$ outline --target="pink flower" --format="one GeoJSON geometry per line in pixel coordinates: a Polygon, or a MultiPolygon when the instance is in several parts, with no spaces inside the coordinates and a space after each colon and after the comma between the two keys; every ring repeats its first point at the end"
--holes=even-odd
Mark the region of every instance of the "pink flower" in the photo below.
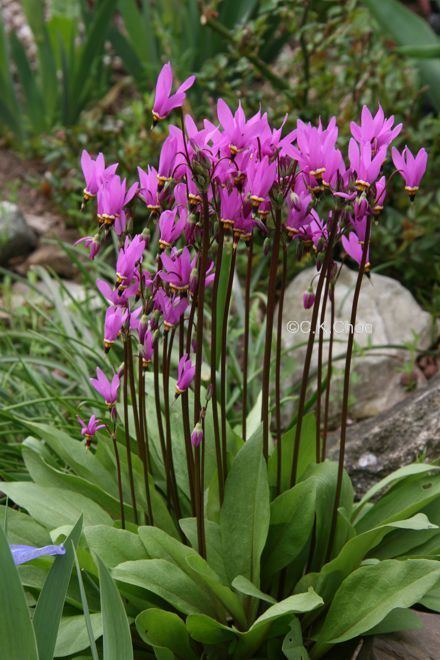
{"type": "Polygon", "coordinates": [[[159,289],[154,298],[155,307],[162,312],[164,322],[165,330],[172,328],[179,322],[188,305],[188,301],[187,298],[181,298],[177,296],[170,298],[168,297],[163,289],[159,289]]]}
{"type": "Polygon", "coordinates": [[[235,155],[250,145],[255,138],[259,135],[264,123],[261,118],[260,111],[253,116],[248,121],[240,104],[234,115],[224,100],[220,98],[217,104],[217,113],[219,121],[223,129],[222,133],[218,134],[218,141],[217,146],[223,150],[227,155],[235,155]]]}
{"type": "Polygon", "coordinates": [[[159,182],[157,176],[157,172],[154,167],[148,166],[146,172],[139,167],[137,168],[140,182],[140,190],[139,194],[145,203],[148,209],[153,212],[157,212],[160,211],[159,189],[159,182]]]}
{"type": "Polygon", "coordinates": [[[124,247],[120,249],[116,265],[116,278],[120,290],[128,287],[134,276],[135,270],[138,264],[142,259],[143,254],[145,247],[145,241],[141,235],[137,235],[131,240],[131,242],[128,236],[125,241],[124,247]]]}
{"type": "Polygon", "coordinates": [[[383,176],[376,181],[375,188],[376,195],[375,198],[373,210],[373,213],[377,215],[383,210],[384,203],[386,195],[386,180],[385,176],[383,176]]]}
{"type": "Polygon", "coordinates": [[[112,345],[121,333],[123,327],[127,320],[129,312],[125,308],[118,306],[111,306],[106,310],[104,330],[104,344],[105,352],[108,353],[112,345]]]}
{"type": "Polygon", "coordinates": [[[176,397],[178,396],[187,390],[191,384],[194,378],[195,374],[195,366],[193,366],[190,358],[188,354],[184,354],[181,358],[178,365],[178,377],[176,387],[176,397]]]}
{"type": "Polygon", "coordinates": [[[111,381],[107,378],[102,370],[98,366],[96,369],[97,378],[91,378],[90,381],[95,390],[102,396],[108,408],[113,412],[117,400],[120,383],[120,379],[118,374],[114,374],[111,381]]]}
{"type": "MultiPolygon", "coordinates": [[[[348,239],[346,236],[342,236],[342,244],[344,249],[349,256],[360,265],[362,258],[363,251],[364,247],[364,243],[360,240],[356,233],[350,232],[348,239]]],[[[367,251],[366,260],[365,271],[368,272],[371,267],[369,260],[369,248],[367,251]]]]}
{"type": "Polygon", "coordinates": [[[162,213],[159,220],[159,225],[160,235],[159,244],[162,249],[168,248],[179,238],[183,231],[186,223],[184,215],[180,213],[180,209],[175,208],[172,210],[167,210],[162,213]]]}
{"type": "Polygon", "coordinates": [[[138,283],[135,282],[125,289],[121,290],[112,288],[106,281],[99,279],[96,282],[97,287],[101,294],[111,305],[126,307],[129,302],[129,298],[137,294],[138,288],[138,283]]]}
{"type": "Polygon", "coordinates": [[[253,206],[257,208],[267,197],[275,181],[277,170],[277,162],[269,163],[269,158],[266,156],[259,162],[254,159],[250,160],[246,172],[247,177],[246,186],[246,190],[249,195],[253,206]]]}
{"type": "Polygon", "coordinates": [[[393,162],[396,168],[402,176],[405,182],[405,189],[411,198],[413,198],[419,189],[419,185],[425,173],[427,165],[428,155],[425,149],[423,148],[419,150],[416,156],[413,155],[406,145],[401,154],[397,149],[393,147],[392,152],[392,156],[393,162]]]}
{"type": "Polygon", "coordinates": [[[162,146],[159,160],[158,173],[157,171],[158,187],[160,191],[167,182],[171,181],[173,177],[173,172],[178,151],[178,147],[177,138],[171,135],[169,135],[164,142],[162,146]]]}
{"type": "Polygon", "coordinates": [[[365,142],[359,145],[352,137],[349,143],[349,153],[350,167],[352,171],[356,176],[355,187],[360,190],[366,190],[376,181],[386,157],[386,146],[381,146],[373,157],[372,147],[370,142],[365,142]]]}
{"type": "Polygon", "coordinates": [[[105,428],[105,424],[101,424],[99,419],[97,419],[95,415],[92,415],[87,423],[83,419],[78,416],[77,418],[81,426],[81,436],[85,437],[86,443],[86,447],[89,448],[91,443],[92,438],[95,436],[96,432],[104,428],[105,428]]]}
{"type": "Polygon", "coordinates": [[[172,110],[182,106],[185,100],[186,96],[185,92],[195,83],[195,76],[191,76],[184,81],[178,88],[175,94],[171,94],[173,75],[171,64],[168,61],[162,68],[157,79],[155,97],[152,114],[153,114],[153,124],[167,117],[172,110]]]}
{"type": "Polygon", "coordinates": [[[153,334],[149,328],[145,332],[143,339],[143,344],[141,348],[141,354],[143,367],[146,369],[151,362],[153,356],[154,348],[154,338],[153,334]]]}
{"type": "Polygon", "coordinates": [[[368,108],[364,104],[361,115],[361,121],[360,126],[354,122],[349,123],[352,135],[359,143],[366,142],[372,143],[373,150],[376,151],[383,146],[388,147],[393,140],[398,136],[402,128],[402,124],[399,124],[393,128],[394,120],[394,116],[385,119],[383,110],[380,104],[374,118],[368,108]]]}
{"type": "Polygon", "coordinates": [[[124,207],[133,199],[137,192],[138,188],[138,183],[134,183],[126,192],[126,179],[121,180],[118,175],[114,175],[99,188],[97,195],[97,204],[98,220],[102,223],[109,225],[113,224],[115,220],[121,213],[124,207]]]}
{"type": "Polygon", "coordinates": [[[175,250],[173,250],[170,256],[163,252],[161,258],[163,270],[159,271],[159,275],[162,280],[169,283],[171,288],[177,291],[185,291],[189,288],[191,273],[197,262],[197,256],[191,260],[191,254],[186,246],[180,253],[175,250]]]}
{"type": "Polygon", "coordinates": [[[105,160],[103,154],[99,153],[95,161],[86,150],[83,150],[81,157],[81,165],[85,180],[86,186],[84,190],[84,197],[86,200],[94,197],[97,193],[99,188],[105,180],[110,179],[115,173],[118,166],[118,163],[105,167],[105,160]]]}
{"type": "Polygon", "coordinates": [[[99,235],[97,234],[94,236],[86,236],[77,240],[73,245],[77,245],[83,243],[84,243],[85,247],[89,250],[89,260],[93,260],[95,256],[99,253],[101,245],[99,241],[99,235]]]}

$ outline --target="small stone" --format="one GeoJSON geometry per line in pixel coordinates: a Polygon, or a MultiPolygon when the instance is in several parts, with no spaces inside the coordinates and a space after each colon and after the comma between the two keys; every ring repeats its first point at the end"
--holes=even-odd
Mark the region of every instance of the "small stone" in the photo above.
{"type": "Polygon", "coordinates": [[[358,461],[358,463],[359,467],[363,468],[371,466],[376,465],[378,461],[377,457],[372,453],[371,452],[367,452],[367,453],[362,454],[358,461]]]}
{"type": "Polygon", "coordinates": [[[17,206],[7,201],[2,201],[0,204],[0,266],[6,266],[11,259],[24,256],[30,252],[37,246],[37,239],[34,232],[28,225],[24,216],[17,206]]]}

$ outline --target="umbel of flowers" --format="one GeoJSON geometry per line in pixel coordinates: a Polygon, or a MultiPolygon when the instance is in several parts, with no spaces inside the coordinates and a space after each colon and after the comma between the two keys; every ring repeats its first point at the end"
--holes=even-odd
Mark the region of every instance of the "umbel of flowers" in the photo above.
{"type": "MultiPolygon", "coordinates": [[[[194,77],[189,78],[172,94],[172,69],[167,63],[158,77],[152,123],[165,122],[172,111],[180,116],[179,126],[170,125],[156,166],[138,167],[138,180],[130,184],[119,175],[117,164],[107,165],[101,153],[95,159],[84,150],[81,160],[85,181],[84,202],[96,204],[96,234],[82,238],[92,260],[113,232],[120,244],[112,283],[98,280],[97,287],[108,302],[102,340],[106,353],[117,343],[123,346],[123,364],[115,374],[102,362],[91,382],[110,412],[105,426],[114,441],[123,527],[125,520],[117,430],[125,432],[131,500],[135,524],[140,521],[132,459],[131,435],[136,437],[136,450],[143,467],[148,523],[154,525],[151,491],[152,462],[145,397],[154,398],[164,473],[163,488],[169,507],[178,521],[183,514],[196,516],[199,553],[205,556],[205,416],[212,406],[218,496],[221,504],[229,466],[226,392],[228,321],[238,251],[247,255],[242,366],[242,439],[247,440],[250,286],[255,250],[263,244],[269,261],[261,408],[263,458],[276,455],[276,492],[280,493],[282,471],[288,470],[290,486],[296,484],[304,413],[310,406],[307,397],[313,348],[318,347],[317,385],[313,404],[316,416],[316,462],[325,461],[332,365],[333,333],[325,344],[321,325],[328,305],[334,313],[335,285],[340,269],[334,257],[343,250],[357,266],[358,274],[351,314],[343,392],[338,475],[327,556],[331,556],[342,485],[353,334],[362,279],[371,267],[370,245],[372,232],[386,201],[388,181],[396,174],[402,177],[411,200],[416,195],[427,164],[427,153],[423,148],[414,156],[406,146],[401,154],[392,144],[403,128],[379,108],[374,113],[364,106],[359,123],[352,122],[347,154],[339,150],[336,119],[314,125],[298,120],[295,130],[286,133],[283,125],[273,128],[265,112],[248,118],[240,104],[234,111],[220,98],[217,104],[217,117],[198,124],[181,110],[194,77]],[[296,428],[288,467],[283,466],[281,405],[281,320],[288,259],[312,254],[317,272],[304,296],[304,306],[311,309],[310,329],[296,411],[296,428]],[[177,486],[170,407],[181,406],[190,504],[189,513],[177,486]],[[142,206],[145,221],[140,234],[133,233],[133,204],[142,206]],[[147,270],[143,262],[150,243],[157,246],[154,269],[147,270]],[[146,390],[146,371],[153,373],[153,388],[146,390]],[[274,331],[276,290],[279,303],[278,321],[274,331]],[[202,365],[208,365],[209,377],[202,384],[202,365]],[[219,308],[220,283],[226,286],[219,308]]],[[[102,424],[93,415],[88,423],[80,420],[88,446],[102,424]]]]}

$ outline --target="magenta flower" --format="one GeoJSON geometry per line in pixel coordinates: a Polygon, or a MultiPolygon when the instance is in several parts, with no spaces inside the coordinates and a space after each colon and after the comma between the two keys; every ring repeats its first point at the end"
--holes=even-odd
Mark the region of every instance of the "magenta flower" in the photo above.
{"type": "Polygon", "coordinates": [[[154,302],[156,309],[159,309],[162,313],[164,322],[165,330],[168,330],[174,327],[180,320],[188,305],[188,301],[187,298],[182,298],[178,296],[171,298],[168,297],[163,289],[159,289],[154,298],[154,302]]]}
{"type": "Polygon", "coordinates": [[[223,129],[223,133],[218,133],[219,139],[217,146],[223,150],[228,155],[235,155],[250,145],[252,141],[258,136],[264,124],[261,118],[260,111],[253,116],[248,121],[240,104],[234,115],[224,100],[220,98],[217,104],[217,113],[219,121],[223,129]]]}
{"type": "Polygon", "coordinates": [[[137,167],[140,184],[140,188],[139,195],[143,200],[150,211],[154,213],[160,211],[159,186],[159,182],[157,176],[157,171],[154,167],[148,166],[146,172],[139,167],[137,167]]]}
{"type": "Polygon", "coordinates": [[[157,175],[158,185],[158,189],[161,190],[167,182],[172,181],[176,158],[178,151],[178,147],[177,138],[171,135],[169,135],[164,142],[162,146],[160,155],[157,175]]]}
{"type": "Polygon", "coordinates": [[[185,246],[180,253],[174,249],[170,256],[163,252],[161,258],[163,270],[159,271],[159,275],[162,280],[169,283],[170,287],[177,291],[185,291],[189,288],[191,273],[197,262],[197,256],[191,260],[190,250],[185,246]]]}
{"type": "Polygon", "coordinates": [[[86,236],[77,240],[73,245],[77,245],[83,243],[84,243],[85,247],[89,250],[89,260],[93,260],[95,256],[99,253],[101,245],[99,241],[99,235],[97,234],[94,236],[86,236]]]}
{"type": "Polygon", "coordinates": [[[323,128],[320,120],[317,127],[299,120],[297,122],[296,138],[297,140],[297,147],[285,147],[290,156],[296,159],[305,173],[319,181],[321,180],[326,171],[327,162],[331,159],[338,135],[338,129],[336,123],[336,118],[332,117],[328,124],[327,128],[323,128]]]}
{"type": "Polygon", "coordinates": [[[179,238],[183,231],[186,223],[184,215],[180,213],[180,209],[175,208],[172,210],[167,210],[162,213],[159,220],[159,226],[160,234],[159,245],[163,249],[170,247],[179,238]]]}
{"type": "Polygon", "coordinates": [[[285,225],[287,233],[291,236],[298,234],[303,227],[311,222],[313,218],[310,211],[312,196],[303,190],[292,193],[288,199],[288,204],[289,210],[285,225]]]}
{"type": "Polygon", "coordinates": [[[385,176],[383,176],[376,181],[375,188],[376,193],[375,198],[373,209],[373,214],[377,215],[383,210],[386,193],[386,180],[385,176]]]}
{"type": "Polygon", "coordinates": [[[191,384],[194,378],[195,374],[195,369],[188,354],[184,354],[181,358],[178,365],[178,377],[176,387],[176,397],[178,396],[187,390],[191,384]]]}
{"type": "Polygon", "coordinates": [[[137,235],[130,241],[129,237],[126,237],[124,247],[120,249],[116,265],[116,278],[120,291],[128,287],[132,280],[138,264],[142,259],[145,246],[145,241],[141,235],[137,235]]]}
{"type": "Polygon", "coordinates": [[[355,187],[360,190],[366,190],[376,181],[386,157],[386,146],[381,146],[373,157],[372,147],[370,142],[365,142],[360,145],[351,137],[348,150],[351,170],[356,175],[355,187]]]}
{"type": "Polygon", "coordinates": [[[97,210],[99,222],[108,225],[112,225],[115,220],[121,213],[124,207],[133,199],[137,192],[139,184],[136,182],[126,191],[126,180],[121,178],[117,175],[113,175],[110,179],[106,181],[99,187],[97,195],[97,210]]]}
{"type": "Polygon", "coordinates": [[[31,546],[18,544],[10,544],[10,548],[13,559],[15,565],[19,565],[43,556],[49,556],[64,555],[66,551],[63,545],[49,545],[39,548],[31,546]]]}
{"type": "Polygon", "coordinates": [[[106,353],[108,353],[115,340],[120,336],[122,329],[128,318],[128,310],[120,306],[111,306],[106,311],[104,329],[104,348],[106,353]]]}
{"type": "Polygon", "coordinates": [[[393,140],[398,136],[402,128],[402,124],[399,124],[393,128],[394,120],[394,116],[385,119],[383,110],[380,104],[374,118],[368,107],[364,105],[361,114],[361,121],[359,125],[354,122],[349,123],[352,135],[359,143],[366,142],[371,142],[375,152],[383,146],[388,147],[393,140]]]}
{"type": "Polygon", "coordinates": [[[151,362],[153,356],[154,348],[154,336],[150,329],[148,328],[145,333],[143,339],[143,344],[141,350],[142,364],[144,368],[147,368],[151,362]]]}
{"type": "Polygon", "coordinates": [[[153,114],[153,124],[164,119],[175,109],[182,106],[186,97],[186,91],[191,88],[195,81],[195,76],[193,75],[187,78],[178,88],[174,94],[171,94],[173,75],[171,64],[169,61],[162,68],[157,79],[155,97],[152,114],[153,114]]]}
{"type": "Polygon", "coordinates": [[[191,437],[191,442],[192,446],[196,448],[199,447],[203,439],[203,428],[200,422],[198,422],[195,426],[192,432],[191,437]]]}
{"type": "Polygon", "coordinates": [[[85,438],[86,442],[86,448],[90,448],[91,441],[94,437],[97,431],[105,428],[105,424],[100,423],[100,419],[97,419],[95,415],[92,415],[87,423],[83,419],[78,416],[77,418],[81,426],[81,435],[85,438]]]}
{"type": "Polygon", "coordinates": [[[269,163],[269,159],[266,155],[262,160],[258,162],[254,159],[250,160],[246,172],[247,177],[246,186],[246,190],[254,207],[257,208],[267,197],[275,181],[277,170],[277,162],[269,163]]]}
{"type": "Polygon", "coordinates": [[[98,366],[96,369],[97,378],[91,378],[90,381],[95,390],[102,396],[108,408],[113,412],[115,409],[120,383],[120,379],[118,374],[114,374],[111,381],[107,378],[102,370],[98,366]]]}
{"type": "Polygon", "coordinates": [[[125,289],[120,290],[112,288],[106,281],[99,279],[96,282],[97,287],[101,294],[107,301],[113,305],[126,307],[128,305],[130,297],[136,295],[138,291],[138,282],[133,283],[125,289]]]}
{"type": "Polygon", "coordinates": [[[105,160],[103,154],[99,153],[95,161],[86,150],[83,150],[81,157],[81,165],[85,180],[86,185],[84,189],[84,199],[87,200],[93,198],[97,193],[99,188],[103,182],[111,178],[115,173],[118,166],[118,163],[105,167],[105,160]]]}
{"type": "MultiPolygon", "coordinates": [[[[342,244],[345,251],[352,259],[360,265],[362,258],[363,251],[364,247],[364,243],[359,238],[355,232],[350,232],[348,239],[346,236],[342,236],[342,244]]],[[[369,248],[367,251],[365,269],[366,273],[370,270],[371,266],[369,259],[369,248]]]]}
{"type": "Polygon", "coordinates": [[[309,289],[303,293],[303,303],[304,309],[310,309],[314,304],[315,300],[315,296],[312,289],[309,289]]]}
{"type": "Polygon", "coordinates": [[[395,166],[405,181],[405,189],[411,198],[415,198],[414,197],[419,188],[420,183],[425,173],[427,165],[428,155],[424,148],[420,149],[415,157],[406,145],[401,154],[394,146],[392,150],[392,158],[395,166]]]}

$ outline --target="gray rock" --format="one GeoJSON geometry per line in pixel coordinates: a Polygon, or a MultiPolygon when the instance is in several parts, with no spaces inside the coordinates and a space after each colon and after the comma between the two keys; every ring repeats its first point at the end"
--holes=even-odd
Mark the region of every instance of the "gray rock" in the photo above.
{"type": "Polygon", "coordinates": [[[0,266],[6,266],[11,258],[27,255],[37,245],[37,239],[34,233],[27,223],[24,216],[16,205],[3,200],[0,204],[0,266]]]}
{"type": "MultiPolygon", "coordinates": [[[[360,296],[355,334],[355,344],[368,350],[361,355],[353,356],[350,395],[351,399],[350,416],[354,419],[362,419],[376,415],[404,398],[407,394],[401,384],[401,374],[398,369],[408,360],[409,352],[400,346],[413,342],[418,348],[425,349],[431,345],[433,338],[433,323],[430,315],[422,310],[411,294],[397,280],[373,273],[370,279],[364,278],[360,296]]],[[[332,416],[339,415],[342,384],[342,372],[349,329],[349,321],[357,272],[343,266],[336,286],[335,333],[334,355],[337,359],[334,364],[334,378],[332,388],[332,416]]],[[[283,314],[283,339],[286,349],[308,340],[308,324],[312,315],[312,309],[305,310],[303,306],[303,295],[316,273],[315,269],[306,269],[293,280],[286,290],[283,314]]],[[[292,376],[292,383],[297,382],[301,378],[305,347],[293,351],[298,365],[292,376]]],[[[324,339],[328,340],[330,324],[330,305],[328,305],[325,321],[324,339]]],[[[317,367],[317,349],[315,345],[312,369],[317,367]]]]}
{"type": "MultiPolygon", "coordinates": [[[[348,427],[345,460],[347,469],[353,481],[356,493],[362,495],[375,483],[396,469],[419,459],[425,459],[429,461],[440,458],[440,375],[437,375],[423,388],[406,397],[406,399],[373,419],[364,421],[348,427]]],[[[338,438],[337,434],[330,438],[330,458],[336,458],[338,438]]]]}
{"type": "Polygon", "coordinates": [[[360,651],[356,656],[357,660],[438,660],[440,656],[440,616],[435,614],[416,612],[423,625],[421,629],[404,631],[396,633],[366,638],[360,651]]]}

